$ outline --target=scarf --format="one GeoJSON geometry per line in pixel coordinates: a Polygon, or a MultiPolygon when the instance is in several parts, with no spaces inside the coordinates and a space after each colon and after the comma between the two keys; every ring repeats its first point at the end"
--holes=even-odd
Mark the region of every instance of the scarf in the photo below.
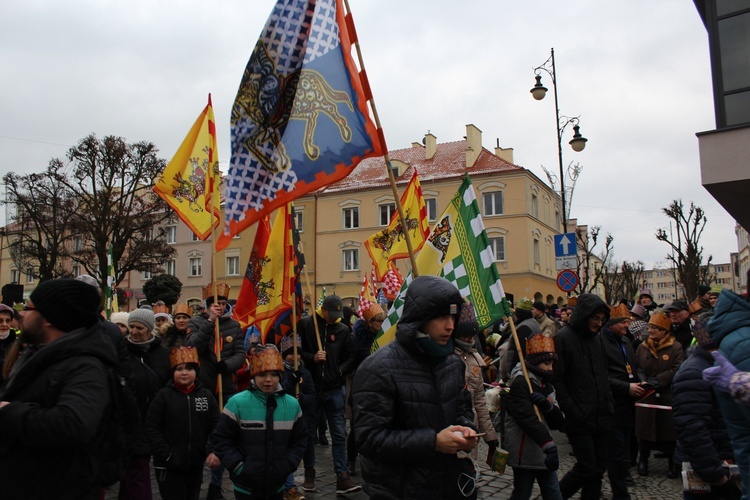
{"type": "Polygon", "coordinates": [[[658,358],[658,351],[664,348],[671,346],[675,343],[675,337],[671,333],[667,333],[663,338],[659,340],[655,340],[650,337],[643,342],[643,343],[652,355],[656,358],[658,358]]]}
{"type": "Polygon", "coordinates": [[[425,351],[431,363],[435,365],[445,360],[453,351],[453,339],[451,339],[443,346],[442,346],[435,342],[428,336],[419,332],[416,341],[425,351]]]}

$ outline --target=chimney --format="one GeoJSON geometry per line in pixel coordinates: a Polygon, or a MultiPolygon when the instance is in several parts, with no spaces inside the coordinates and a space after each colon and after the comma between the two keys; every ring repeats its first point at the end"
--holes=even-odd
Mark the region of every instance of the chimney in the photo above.
{"type": "Polygon", "coordinates": [[[424,146],[420,143],[416,142],[412,142],[411,145],[412,148],[417,148],[417,147],[421,148],[424,146]]]}
{"type": "Polygon", "coordinates": [[[436,152],[436,136],[428,132],[425,136],[423,140],[425,147],[425,159],[427,160],[432,159],[436,152]]]}
{"type": "Polygon", "coordinates": [[[478,157],[482,149],[482,131],[472,124],[466,124],[466,140],[467,144],[466,151],[466,169],[472,166],[478,157]]]}
{"type": "Polygon", "coordinates": [[[497,140],[497,144],[495,148],[495,155],[500,158],[512,164],[514,164],[513,148],[504,148],[500,147],[499,138],[497,140]]]}

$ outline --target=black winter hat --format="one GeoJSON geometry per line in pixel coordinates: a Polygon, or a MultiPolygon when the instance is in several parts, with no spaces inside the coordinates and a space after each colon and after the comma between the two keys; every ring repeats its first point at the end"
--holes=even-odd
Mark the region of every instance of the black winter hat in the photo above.
{"type": "Polygon", "coordinates": [[[69,332],[77,328],[88,327],[95,323],[99,317],[99,310],[101,306],[101,299],[97,289],[81,281],[63,278],[46,281],[39,284],[31,293],[30,300],[41,315],[55,327],[65,332],[69,332]]]}

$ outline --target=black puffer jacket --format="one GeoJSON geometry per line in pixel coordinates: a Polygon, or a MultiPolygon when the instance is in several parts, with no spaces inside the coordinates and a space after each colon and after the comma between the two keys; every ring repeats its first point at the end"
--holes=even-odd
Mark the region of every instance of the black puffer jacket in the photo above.
{"type": "Polygon", "coordinates": [[[99,465],[96,450],[101,450],[106,424],[103,420],[111,400],[106,370],[117,367],[117,354],[111,343],[103,336],[101,323],[96,322],[91,328],[74,330],[39,349],[31,347],[26,349],[0,393],[0,400],[12,402],[0,410],[0,497],[31,500],[42,499],[73,499],[88,498],[98,489],[99,465]]]}
{"type": "Polygon", "coordinates": [[[714,365],[714,360],[710,353],[700,347],[696,347],[692,355],[681,365],[672,382],[672,397],[673,417],[678,439],[674,457],[675,462],[689,461],[693,469],[704,481],[715,482],[726,474],[722,466],[722,460],[734,458],[729,437],[718,402],[709,383],[703,380],[702,371],[714,365]]]}
{"type": "Polygon", "coordinates": [[[470,396],[464,388],[464,364],[452,353],[437,364],[431,361],[416,339],[418,329],[428,320],[438,316],[437,312],[447,310],[449,305],[463,302],[458,291],[449,281],[433,276],[422,276],[414,280],[408,288],[403,314],[397,326],[396,339],[365,359],[356,371],[352,390],[353,400],[353,428],[362,458],[362,470],[366,494],[377,498],[410,499],[418,498],[433,499],[462,498],[456,485],[461,462],[456,455],[439,453],[435,449],[437,433],[451,425],[462,425],[474,428],[470,396]]]}
{"type": "Polygon", "coordinates": [[[565,432],[587,434],[606,432],[611,428],[613,415],[613,402],[608,380],[608,367],[606,357],[599,334],[589,331],[588,320],[596,313],[602,313],[609,319],[609,308],[601,298],[591,294],[581,294],[578,299],[568,324],[561,329],[555,337],[555,347],[558,358],[554,368],[553,384],[556,390],[559,405],[566,417],[565,432]]]}
{"type": "Polygon", "coordinates": [[[345,383],[345,377],[353,371],[357,361],[349,327],[341,321],[329,325],[317,310],[314,314],[300,319],[297,324],[297,330],[301,338],[301,354],[305,365],[311,373],[317,393],[323,393],[341,389],[345,383]],[[319,350],[313,321],[313,317],[317,320],[319,333],[323,349],[326,353],[326,363],[315,363],[314,358],[315,353],[319,350]]]}
{"type": "Polygon", "coordinates": [[[165,387],[161,389],[149,408],[146,420],[146,431],[154,459],[154,466],[182,472],[201,470],[208,452],[207,443],[210,435],[216,426],[220,413],[215,397],[197,381],[193,391],[186,394],[176,387],[172,380],[165,387]]]}

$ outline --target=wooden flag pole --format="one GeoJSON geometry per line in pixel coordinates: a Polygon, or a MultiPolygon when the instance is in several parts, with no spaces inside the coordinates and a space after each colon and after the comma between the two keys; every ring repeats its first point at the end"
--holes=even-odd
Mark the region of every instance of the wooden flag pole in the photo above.
{"type": "MultiPolygon", "coordinates": [[[[386,149],[384,155],[384,159],[388,177],[394,198],[407,248],[412,268],[413,278],[419,276],[417,265],[410,234],[409,233],[406,219],[391,166],[390,156],[384,140],[383,145],[386,149]]],[[[362,54],[358,39],[355,35],[354,38],[354,45],[357,53],[361,74],[365,74],[366,79],[366,71],[362,54]]],[[[378,130],[382,130],[373,95],[370,95],[370,105],[372,109],[374,121],[378,130]]],[[[344,0],[346,14],[351,20],[351,11],[348,0],[344,0]]],[[[355,34],[353,23],[350,23],[352,34],[355,34]]],[[[369,93],[369,84],[366,87],[369,93]]]]}
{"type": "MultiPolygon", "coordinates": [[[[324,351],[322,344],[319,331],[316,315],[317,304],[314,290],[311,292],[308,273],[306,264],[303,269],[304,273],[306,289],[308,294],[311,298],[311,304],[313,308],[312,313],[312,317],[315,334],[319,351],[324,351]]],[[[304,253],[304,249],[302,247],[300,252],[304,253]]],[[[299,242],[300,246],[303,246],[302,242],[299,242]]]]}
{"type": "MultiPolygon", "coordinates": [[[[524,378],[528,386],[530,393],[534,393],[528,373],[524,358],[523,353],[518,335],[515,326],[512,316],[509,316],[509,324],[511,329],[512,335],[516,348],[520,362],[521,367],[524,378]]],[[[539,409],[536,405],[533,405],[535,410],[536,414],[540,421],[542,421],[542,416],[539,409]]]]}
{"type": "MultiPolygon", "coordinates": [[[[213,305],[218,302],[217,286],[214,273],[217,255],[215,244],[216,244],[216,239],[215,235],[216,227],[212,219],[211,226],[211,271],[210,273],[213,290],[213,305]]],[[[214,349],[217,362],[221,361],[221,338],[219,322],[219,316],[214,322],[214,349]]],[[[218,402],[220,411],[223,410],[223,391],[222,374],[218,373],[216,386],[217,390],[218,402]]],[[[212,188],[217,181],[217,177],[220,181],[218,162],[213,161],[213,151],[209,166],[212,179],[212,188]]],[[[213,195],[213,189],[211,189],[211,210],[212,218],[216,211],[216,205],[217,201],[213,195]]],[[[209,93],[209,104],[211,104],[211,96],[209,93]]]]}

